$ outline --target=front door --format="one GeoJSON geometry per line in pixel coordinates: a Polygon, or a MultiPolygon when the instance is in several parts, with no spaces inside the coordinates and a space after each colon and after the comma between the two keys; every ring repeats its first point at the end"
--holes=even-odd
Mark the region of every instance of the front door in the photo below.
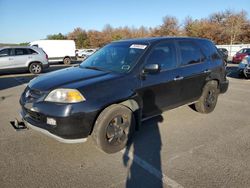
{"type": "Polygon", "coordinates": [[[144,79],[142,79],[142,86],[140,91],[143,101],[143,117],[147,117],[159,114],[165,109],[170,108],[177,105],[180,101],[180,81],[178,78],[182,77],[180,69],[177,62],[176,49],[174,41],[170,41],[168,42],[163,42],[156,45],[151,51],[148,56],[145,60],[144,66],[150,64],[158,64],[160,67],[160,71],[157,73],[149,73],[144,75],[144,79]]]}
{"type": "Polygon", "coordinates": [[[5,48],[7,49],[2,49],[0,52],[0,69],[8,69],[13,68],[14,61],[13,50],[10,48],[5,48]]]}

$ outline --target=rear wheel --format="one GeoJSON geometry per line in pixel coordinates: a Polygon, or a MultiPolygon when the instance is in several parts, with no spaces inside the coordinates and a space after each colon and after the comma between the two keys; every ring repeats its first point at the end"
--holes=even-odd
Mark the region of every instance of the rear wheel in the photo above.
{"type": "Polygon", "coordinates": [[[217,101],[219,93],[218,85],[217,81],[213,81],[215,80],[207,82],[208,83],[204,86],[203,90],[202,95],[198,101],[194,105],[195,110],[201,113],[209,113],[213,111],[217,103],[217,101]]]}
{"type": "Polygon", "coordinates": [[[63,60],[63,62],[66,66],[67,65],[71,64],[71,59],[69,57],[65,57],[63,60]]]}
{"type": "Polygon", "coordinates": [[[117,152],[121,150],[126,146],[127,142],[131,137],[134,131],[135,127],[135,123],[133,113],[131,110],[126,107],[122,105],[116,104],[110,106],[103,110],[97,119],[94,128],[92,135],[92,139],[93,138],[95,143],[98,148],[107,153],[113,153],[117,152]]]}
{"type": "Polygon", "coordinates": [[[33,64],[32,62],[29,66],[29,69],[30,73],[35,74],[40,74],[42,71],[42,67],[41,63],[35,62],[33,64]]]}

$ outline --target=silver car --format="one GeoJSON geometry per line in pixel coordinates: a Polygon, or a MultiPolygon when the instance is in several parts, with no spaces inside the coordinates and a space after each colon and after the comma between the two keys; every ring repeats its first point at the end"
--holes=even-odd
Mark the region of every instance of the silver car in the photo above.
{"type": "Polygon", "coordinates": [[[42,72],[45,69],[49,67],[48,58],[47,54],[40,48],[27,46],[27,47],[18,46],[16,47],[4,47],[0,48],[0,71],[5,71],[21,69],[26,69],[30,71],[30,72],[34,74],[38,74],[42,72]]]}

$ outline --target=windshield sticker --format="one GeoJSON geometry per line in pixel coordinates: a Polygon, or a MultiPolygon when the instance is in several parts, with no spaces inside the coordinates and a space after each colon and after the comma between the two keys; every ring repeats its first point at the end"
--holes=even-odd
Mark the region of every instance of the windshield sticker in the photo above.
{"type": "Polygon", "coordinates": [[[130,68],[130,66],[128,65],[123,65],[122,68],[124,70],[129,70],[130,68]]]}
{"type": "Polygon", "coordinates": [[[130,47],[131,48],[140,49],[144,49],[148,46],[146,45],[136,44],[132,44],[130,47]]]}

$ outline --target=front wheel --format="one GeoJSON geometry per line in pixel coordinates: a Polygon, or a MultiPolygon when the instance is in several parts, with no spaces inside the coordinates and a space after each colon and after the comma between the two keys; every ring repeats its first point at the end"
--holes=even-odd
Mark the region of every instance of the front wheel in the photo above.
{"type": "Polygon", "coordinates": [[[42,71],[42,67],[41,63],[35,62],[33,64],[32,62],[29,66],[29,69],[30,73],[35,74],[40,74],[42,71]]]}
{"type": "Polygon", "coordinates": [[[194,105],[196,111],[202,113],[209,113],[213,111],[217,103],[217,101],[219,93],[218,85],[217,81],[213,81],[215,80],[207,82],[203,89],[202,95],[198,101],[194,105]]]}
{"type": "Polygon", "coordinates": [[[117,152],[121,150],[126,146],[127,142],[131,137],[134,131],[135,127],[135,123],[133,113],[130,109],[122,105],[116,104],[110,106],[103,110],[97,119],[94,128],[92,135],[92,137],[97,147],[103,151],[107,153],[113,153],[117,152]]]}
{"type": "Polygon", "coordinates": [[[243,70],[243,74],[246,79],[250,78],[249,77],[249,73],[247,67],[243,70]]]}

